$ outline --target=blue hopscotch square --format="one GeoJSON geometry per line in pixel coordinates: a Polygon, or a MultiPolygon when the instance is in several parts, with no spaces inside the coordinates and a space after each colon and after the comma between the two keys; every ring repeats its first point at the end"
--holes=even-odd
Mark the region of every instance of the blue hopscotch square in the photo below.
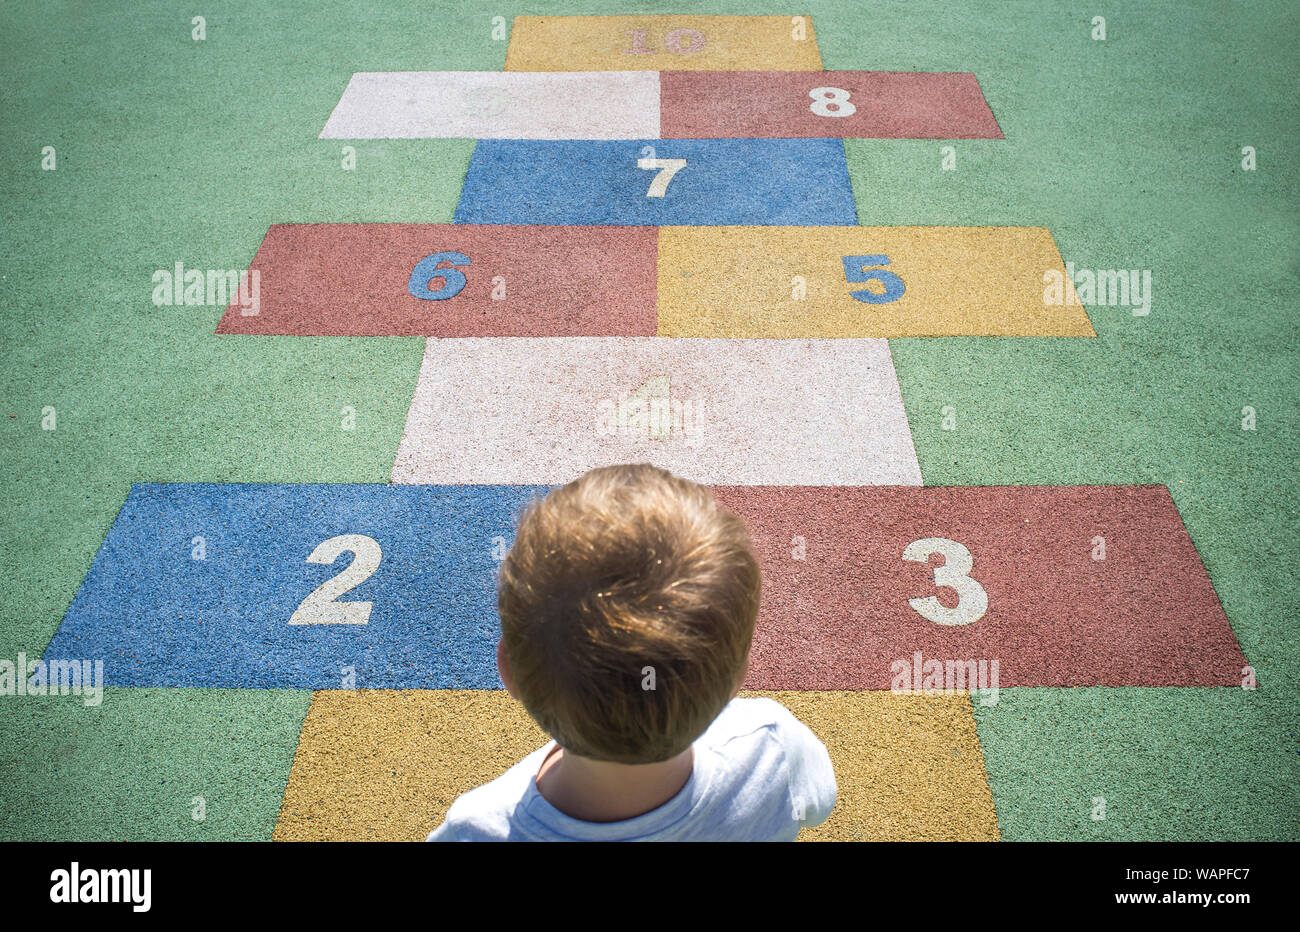
{"type": "Polygon", "coordinates": [[[455,215],[455,222],[489,224],[586,225],[857,225],[858,219],[841,139],[770,139],[587,141],[480,140],[476,143],[455,215]],[[647,159],[686,161],[675,171],[660,196],[650,196],[651,185],[663,169],[641,165],[647,159]]]}
{"type": "Polygon", "coordinates": [[[495,588],[498,555],[512,543],[519,510],[549,489],[530,486],[283,485],[285,484],[135,484],[45,654],[44,660],[104,660],[104,685],[136,687],[373,688],[502,688],[494,660],[499,628],[495,588]],[[289,624],[304,600],[323,583],[350,569],[356,551],[340,551],[331,565],[306,561],[319,545],[340,535],[368,536],[378,548],[378,565],[352,588],[336,597],[337,603],[372,603],[365,624],[289,624]]]}

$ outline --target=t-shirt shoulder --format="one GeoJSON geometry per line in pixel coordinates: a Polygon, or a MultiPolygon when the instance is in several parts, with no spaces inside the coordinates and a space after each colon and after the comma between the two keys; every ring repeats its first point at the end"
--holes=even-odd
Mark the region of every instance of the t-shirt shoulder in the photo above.
{"type": "Polygon", "coordinates": [[[733,698],[706,730],[700,739],[711,745],[750,735],[762,729],[771,729],[774,733],[789,726],[789,722],[798,722],[789,711],[780,703],[768,697],[733,698]]]}
{"type": "Polygon", "coordinates": [[[459,796],[448,809],[442,824],[425,839],[430,842],[510,838],[515,832],[513,803],[523,799],[545,756],[552,746],[550,742],[525,757],[500,776],[459,796]]]}
{"type": "Polygon", "coordinates": [[[781,707],[787,722],[779,733],[788,768],[789,792],[796,818],[804,828],[811,828],[821,824],[828,818],[837,800],[838,790],[832,762],[825,746],[810,729],[785,708],[781,707]]]}
{"type": "MultiPolygon", "coordinates": [[[[735,837],[751,829],[756,837],[792,839],[800,828],[816,826],[827,818],[836,801],[837,789],[829,754],[813,732],[780,703],[768,697],[733,698],[695,743],[697,764],[693,799],[682,798],[669,810],[658,813],[666,818],[680,811],[687,821],[667,822],[657,834],[688,840],[709,835],[735,837]]],[[[532,753],[496,779],[466,793],[453,802],[442,825],[427,837],[430,841],[523,839],[537,837],[567,837],[587,827],[565,820],[537,799],[532,782],[553,741],[532,753]],[[540,825],[522,811],[527,800],[546,817],[540,825]]],[[[656,818],[646,815],[637,819],[652,824],[656,818]]],[[[621,830],[610,824],[611,833],[621,830]]]]}
{"type": "Polygon", "coordinates": [[[765,729],[779,748],[784,763],[791,807],[802,827],[815,827],[827,819],[837,799],[837,784],[829,754],[821,740],[783,704],[768,697],[734,698],[704,734],[713,739],[709,744],[725,753],[726,744],[752,735],[765,729]]]}

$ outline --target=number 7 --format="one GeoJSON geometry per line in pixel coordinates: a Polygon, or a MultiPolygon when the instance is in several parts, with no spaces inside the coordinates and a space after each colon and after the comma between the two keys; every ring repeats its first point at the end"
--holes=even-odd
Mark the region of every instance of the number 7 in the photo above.
{"type": "Polygon", "coordinates": [[[679,171],[687,165],[687,159],[640,158],[637,163],[639,169],[652,170],[659,168],[659,172],[652,181],[646,197],[664,197],[669,183],[675,175],[679,171]]]}

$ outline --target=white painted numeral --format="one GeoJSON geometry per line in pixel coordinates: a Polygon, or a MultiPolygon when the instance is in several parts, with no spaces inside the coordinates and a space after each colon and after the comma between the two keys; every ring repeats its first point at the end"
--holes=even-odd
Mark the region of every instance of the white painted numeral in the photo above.
{"type": "Polygon", "coordinates": [[[669,183],[675,175],[679,171],[687,165],[687,159],[640,158],[638,162],[638,168],[648,170],[658,169],[659,173],[653,179],[646,197],[664,197],[669,183]]]}
{"type": "Polygon", "coordinates": [[[816,115],[828,117],[848,117],[856,112],[856,106],[849,102],[850,92],[841,88],[827,87],[812,88],[808,96],[814,99],[809,109],[816,115]]]}
{"type": "Polygon", "coordinates": [[[705,48],[706,40],[703,33],[694,29],[675,29],[668,32],[665,36],[665,46],[670,52],[688,54],[698,52],[705,48]]]}
{"type": "Polygon", "coordinates": [[[289,620],[290,625],[323,624],[366,624],[370,616],[373,602],[337,602],[337,598],[359,585],[372,575],[379,566],[382,556],[381,548],[374,539],[363,535],[347,534],[331,538],[318,545],[307,558],[307,562],[328,565],[333,563],[345,550],[354,553],[353,561],[342,571],[322,584],[302,601],[289,620]]]}
{"type": "Polygon", "coordinates": [[[931,553],[941,553],[945,559],[945,564],[934,568],[935,585],[953,588],[958,593],[958,605],[951,609],[944,607],[935,596],[909,599],[909,605],[926,619],[941,625],[952,626],[969,624],[980,619],[986,612],[988,604],[987,593],[979,583],[968,576],[973,566],[973,559],[968,549],[958,542],[943,538],[927,538],[913,542],[906,547],[902,555],[903,559],[926,564],[931,553]]]}

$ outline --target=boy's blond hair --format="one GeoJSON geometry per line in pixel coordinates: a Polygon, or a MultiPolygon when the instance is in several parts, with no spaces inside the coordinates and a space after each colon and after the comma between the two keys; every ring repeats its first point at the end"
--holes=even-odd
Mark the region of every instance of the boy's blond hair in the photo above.
{"type": "Polygon", "coordinates": [[[686,750],[731,700],[745,666],[759,604],[761,577],[745,526],[734,514],[715,503],[710,490],[647,464],[601,467],[558,489],[526,509],[513,546],[500,568],[498,592],[503,648],[516,696],[539,726],[569,753],[597,760],[639,765],[667,760],[686,750]]]}

